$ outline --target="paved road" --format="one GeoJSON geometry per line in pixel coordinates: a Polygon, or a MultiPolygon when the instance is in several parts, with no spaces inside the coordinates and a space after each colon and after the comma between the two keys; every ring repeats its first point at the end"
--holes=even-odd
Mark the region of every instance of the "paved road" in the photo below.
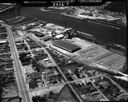
{"type": "Polygon", "coordinates": [[[20,63],[19,58],[18,52],[16,47],[15,43],[11,29],[11,27],[10,26],[6,26],[7,28],[7,30],[9,34],[9,42],[11,49],[12,54],[14,62],[14,68],[16,79],[18,86],[19,96],[20,94],[22,98],[22,102],[31,102],[31,100],[29,96],[28,91],[25,84],[23,77],[23,75],[20,63]]]}
{"type": "Polygon", "coordinates": [[[20,11],[20,15],[29,16],[31,16],[39,18],[40,20],[44,20],[45,21],[54,23],[60,25],[64,26],[66,22],[67,27],[70,27],[83,32],[94,35],[94,36],[99,38],[100,39],[104,41],[112,42],[123,45],[126,45],[126,37],[127,33],[126,32],[126,28],[116,29],[112,27],[102,25],[102,24],[95,23],[84,21],[86,20],[81,20],[74,18],[70,17],[66,17],[60,14],[60,12],[54,11],[56,10],[48,12],[42,11],[41,10],[39,7],[29,7],[27,8],[23,7],[20,11]]]}

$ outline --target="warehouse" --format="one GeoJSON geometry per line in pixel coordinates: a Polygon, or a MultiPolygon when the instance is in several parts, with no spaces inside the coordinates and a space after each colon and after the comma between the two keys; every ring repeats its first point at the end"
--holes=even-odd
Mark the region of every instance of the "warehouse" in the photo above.
{"type": "Polygon", "coordinates": [[[50,40],[52,38],[50,36],[46,36],[40,39],[44,41],[44,42],[50,40]]]}
{"type": "Polygon", "coordinates": [[[69,42],[61,40],[57,40],[59,41],[55,41],[54,40],[53,45],[63,49],[72,53],[76,51],[81,49],[79,46],[72,44],[69,42]]]}
{"type": "Polygon", "coordinates": [[[45,35],[43,33],[35,31],[29,31],[32,33],[36,36],[39,37],[44,37],[45,35]]]}

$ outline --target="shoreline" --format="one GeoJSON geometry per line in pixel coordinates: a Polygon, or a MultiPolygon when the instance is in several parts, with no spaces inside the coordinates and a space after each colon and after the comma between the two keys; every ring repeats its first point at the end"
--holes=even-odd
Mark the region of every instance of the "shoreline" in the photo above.
{"type": "Polygon", "coordinates": [[[96,23],[104,26],[111,27],[117,29],[126,28],[126,26],[122,24],[117,24],[119,25],[115,24],[114,24],[108,21],[103,21],[99,19],[92,19],[80,17],[71,15],[64,13],[59,13],[62,15],[75,18],[78,19],[85,20],[92,23],[96,23]]]}

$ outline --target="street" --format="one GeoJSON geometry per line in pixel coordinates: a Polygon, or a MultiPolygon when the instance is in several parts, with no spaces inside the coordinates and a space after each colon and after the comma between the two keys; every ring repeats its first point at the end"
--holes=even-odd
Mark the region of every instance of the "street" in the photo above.
{"type": "Polygon", "coordinates": [[[9,43],[11,48],[11,52],[13,57],[14,63],[14,68],[16,79],[18,86],[18,91],[20,96],[21,94],[22,100],[22,102],[31,102],[31,100],[29,96],[29,93],[26,87],[25,82],[23,78],[23,75],[21,67],[18,53],[15,43],[12,32],[11,27],[6,25],[7,30],[9,35],[9,43]]]}

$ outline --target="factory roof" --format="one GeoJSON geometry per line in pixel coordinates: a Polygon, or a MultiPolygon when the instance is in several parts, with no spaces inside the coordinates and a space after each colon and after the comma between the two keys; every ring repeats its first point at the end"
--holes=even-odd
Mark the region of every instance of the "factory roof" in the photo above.
{"type": "Polygon", "coordinates": [[[56,40],[58,41],[54,41],[53,44],[53,45],[63,49],[72,53],[76,51],[82,49],[80,47],[69,42],[65,40],[56,40]]]}
{"type": "Polygon", "coordinates": [[[40,37],[44,37],[45,35],[43,33],[36,31],[31,31],[35,36],[40,37]]]}

